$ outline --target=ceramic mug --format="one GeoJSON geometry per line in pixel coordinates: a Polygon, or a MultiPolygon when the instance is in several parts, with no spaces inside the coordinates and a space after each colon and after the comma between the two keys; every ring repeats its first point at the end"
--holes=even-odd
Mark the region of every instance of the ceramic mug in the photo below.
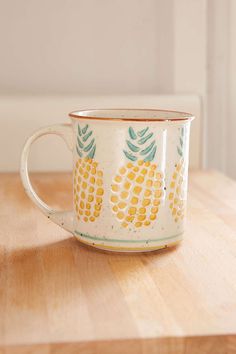
{"type": "Polygon", "coordinates": [[[101,249],[116,251],[149,251],[174,245],[182,239],[186,215],[189,140],[190,124],[194,117],[190,114],[181,112],[149,109],[98,109],[92,110],[77,111],[70,113],[71,124],[54,125],[40,129],[27,140],[22,153],[21,162],[21,177],[26,193],[48,218],[76,236],[79,241],[101,249]],[[73,211],[57,211],[51,208],[42,201],[33,189],[29,179],[27,164],[28,156],[31,144],[42,135],[56,134],[62,137],[73,154],[73,211]]]}

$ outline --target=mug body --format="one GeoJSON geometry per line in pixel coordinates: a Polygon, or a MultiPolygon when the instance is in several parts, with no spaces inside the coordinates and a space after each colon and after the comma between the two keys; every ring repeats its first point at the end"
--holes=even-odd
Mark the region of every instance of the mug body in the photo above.
{"type": "Polygon", "coordinates": [[[119,251],[146,251],[166,247],[178,243],[182,238],[186,216],[189,139],[190,123],[193,118],[190,114],[178,112],[151,110],[113,110],[98,110],[73,112],[69,115],[72,119],[74,145],[73,152],[73,195],[74,217],[74,235],[81,241],[98,248],[119,251]]]}

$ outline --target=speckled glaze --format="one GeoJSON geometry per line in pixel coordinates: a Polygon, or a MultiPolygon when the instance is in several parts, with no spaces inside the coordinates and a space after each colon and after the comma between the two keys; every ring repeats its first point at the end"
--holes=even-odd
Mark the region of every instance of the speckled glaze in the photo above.
{"type": "Polygon", "coordinates": [[[190,124],[193,118],[191,114],[179,112],[154,110],[119,110],[99,110],[74,112],[70,114],[72,124],[49,126],[34,133],[27,141],[22,152],[21,163],[21,177],[26,193],[48,218],[73,234],[82,242],[101,249],[116,251],[149,251],[173,245],[179,242],[182,238],[186,215],[189,140],[190,124]],[[27,163],[30,146],[37,139],[44,134],[56,134],[62,137],[73,154],[73,200],[74,210],[62,212],[56,211],[48,206],[41,200],[33,189],[29,179],[27,163]]]}

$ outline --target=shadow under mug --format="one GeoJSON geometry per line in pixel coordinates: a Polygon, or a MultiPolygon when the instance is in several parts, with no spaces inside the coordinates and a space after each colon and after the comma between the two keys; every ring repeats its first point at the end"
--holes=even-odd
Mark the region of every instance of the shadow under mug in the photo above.
{"type": "Polygon", "coordinates": [[[146,109],[97,109],[91,110],[78,111],[70,113],[71,124],[63,124],[46,127],[35,132],[27,141],[23,149],[21,159],[21,178],[26,192],[31,199],[48,218],[73,234],[82,242],[101,249],[116,251],[149,251],[174,245],[182,239],[186,215],[189,143],[190,124],[194,117],[188,113],[173,111],[146,109]],[[64,139],[73,156],[73,211],[56,211],[43,202],[33,189],[29,179],[27,164],[30,147],[35,140],[46,134],[57,134],[64,139]]]}

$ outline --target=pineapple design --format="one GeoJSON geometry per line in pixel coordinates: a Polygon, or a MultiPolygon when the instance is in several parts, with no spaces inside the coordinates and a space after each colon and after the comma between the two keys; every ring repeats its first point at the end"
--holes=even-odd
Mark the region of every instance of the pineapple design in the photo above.
{"type": "Polygon", "coordinates": [[[74,180],[74,204],[78,220],[85,222],[94,222],[96,218],[98,218],[101,212],[104,191],[103,186],[103,172],[99,168],[98,162],[94,160],[96,149],[95,139],[92,132],[87,124],[83,128],[78,124],[77,146],[76,147],[78,155],[78,159],[75,164],[73,172],[74,180]]]}
{"type": "Polygon", "coordinates": [[[148,127],[137,132],[131,127],[128,128],[128,138],[126,141],[127,149],[123,151],[128,161],[125,165],[120,168],[112,183],[110,201],[112,206],[112,210],[117,219],[123,227],[133,226],[135,228],[147,227],[156,220],[160,204],[163,197],[163,178],[162,173],[157,170],[157,165],[153,161],[155,157],[157,149],[156,143],[153,132],[149,131],[148,127]]]}
{"type": "Polygon", "coordinates": [[[180,158],[179,162],[175,165],[175,170],[172,176],[172,179],[170,185],[169,201],[170,201],[169,207],[170,207],[172,214],[173,217],[176,223],[177,222],[183,219],[185,215],[186,204],[185,191],[184,174],[185,176],[185,162],[183,158],[184,140],[184,128],[181,128],[181,133],[179,139],[179,144],[177,147],[177,151],[180,158]]]}

